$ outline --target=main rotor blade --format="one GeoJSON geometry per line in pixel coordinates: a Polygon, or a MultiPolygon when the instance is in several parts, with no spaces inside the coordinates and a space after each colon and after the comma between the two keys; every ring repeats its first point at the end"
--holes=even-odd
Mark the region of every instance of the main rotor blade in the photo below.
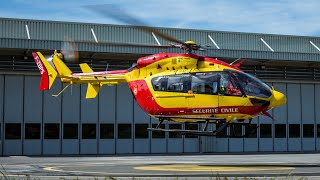
{"type": "Polygon", "coordinates": [[[140,20],[132,15],[130,15],[123,10],[114,5],[106,4],[102,5],[93,5],[85,6],[85,8],[93,12],[101,15],[107,18],[110,18],[118,20],[134,27],[141,30],[150,33],[154,32],[153,33],[158,36],[170,42],[181,44],[185,43],[168,35],[164,33],[163,33],[155,28],[149,26],[144,22],[140,20]]]}
{"type": "Polygon", "coordinates": [[[75,43],[88,43],[93,45],[106,46],[127,46],[140,47],[144,47],[161,48],[172,48],[172,46],[170,45],[166,45],[150,44],[146,44],[130,43],[114,42],[102,42],[86,41],[75,41],[75,43]]]}

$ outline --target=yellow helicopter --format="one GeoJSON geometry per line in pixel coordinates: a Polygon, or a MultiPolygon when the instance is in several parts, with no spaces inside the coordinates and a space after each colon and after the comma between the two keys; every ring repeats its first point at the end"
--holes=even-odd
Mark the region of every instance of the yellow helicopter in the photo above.
{"type": "MultiPolygon", "coordinates": [[[[58,95],[71,85],[80,84],[88,84],[86,98],[95,98],[103,85],[114,85],[122,83],[127,83],[136,101],[145,112],[151,116],[159,120],[157,127],[148,129],[154,131],[167,131],[185,134],[190,134],[208,136],[216,136],[226,128],[229,124],[248,120],[248,123],[240,123],[243,125],[250,125],[252,118],[262,114],[271,117],[267,111],[271,109],[286,104],[286,96],[255,77],[242,71],[239,67],[244,61],[229,64],[217,59],[195,54],[194,51],[206,49],[192,41],[182,42],[159,31],[150,27],[140,26],[136,27],[147,32],[151,32],[164,39],[173,43],[169,47],[179,48],[185,51],[184,53],[172,53],[164,52],[139,58],[135,66],[124,70],[95,72],[85,63],[79,65],[83,73],[74,73],[67,67],[63,61],[66,57],[65,53],[58,53],[56,50],[49,61],[39,52],[32,53],[36,63],[42,76],[40,86],[40,90],[49,90],[57,76],[64,83],[68,84],[58,95]],[[163,121],[205,123],[203,130],[189,130],[163,129],[159,127],[163,121]],[[207,127],[209,123],[216,123],[220,124],[216,131],[208,131],[207,127]]],[[[71,45],[75,47],[74,41],[71,45]]]]}

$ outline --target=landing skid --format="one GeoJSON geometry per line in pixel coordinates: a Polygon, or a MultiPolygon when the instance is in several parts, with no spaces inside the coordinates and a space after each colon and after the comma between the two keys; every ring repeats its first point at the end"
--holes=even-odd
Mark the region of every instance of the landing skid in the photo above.
{"type": "MultiPolygon", "coordinates": [[[[243,126],[250,127],[251,125],[251,121],[252,119],[249,120],[249,123],[230,123],[225,121],[225,119],[218,118],[214,118],[214,117],[206,119],[202,118],[196,118],[199,120],[205,122],[205,126],[204,126],[203,130],[191,130],[171,129],[166,129],[160,128],[160,127],[164,120],[166,120],[170,121],[171,118],[179,118],[184,119],[183,117],[179,116],[180,117],[174,116],[159,116],[155,118],[159,118],[159,122],[156,127],[157,128],[148,128],[149,131],[171,132],[178,133],[179,133],[183,135],[191,135],[206,136],[210,136],[229,137],[238,137],[236,138],[246,137],[252,134],[256,133],[256,131],[257,127],[249,131],[247,134],[239,136],[233,135],[224,135],[223,132],[228,126],[232,125],[236,125],[238,124],[243,126]],[[212,121],[217,124],[217,123],[221,123],[221,124],[217,130],[212,131],[208,131],[207,128],[209,123],[212,123],[212,121]]],[[[196,119],[193,117],[186,117],[189,119],[196,119]]]]}
{"type": "Polygon", "coordinates": [[[220,132],[224,129],[230,124],[228,123],[224,123],[220,128],[214,131],[210,131],[202,130],[204,131],[194,130],[188,130],[174,129],[170,129],[154,128],[148,128],[148,130],[153,131],[170,132],[181,133],[183,135],[190,135],[207,136],[217,136],[219,132],[220,132]]]}

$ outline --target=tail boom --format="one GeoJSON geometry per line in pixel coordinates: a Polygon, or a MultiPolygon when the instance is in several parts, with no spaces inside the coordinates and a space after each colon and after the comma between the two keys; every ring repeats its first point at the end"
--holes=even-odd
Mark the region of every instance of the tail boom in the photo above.
{"type": "Polygon", "coordinates": [[[44,91],[50,89],[56,77],[62,78],[60,82],[70,84],[64,88],[61,92],[53,96],[59,96],[69,85],[82,84],[86,84],[88,85],[87,89],[86,98],[95,98],[98,94],[102,85],[114,85],[127,82],[126,78],[126,74],[129,70],[104,71],[100,72],[95,72],[90,68],[88,64],[84,63],[80,65],[83,72],[81,73],[73,73],[62,60],[62,54],[55,51],[54,55],[53,53],[52,65],[48,62],[40,52],[34,52],[32,53],[41,75],[40,90],[44,91]]]}

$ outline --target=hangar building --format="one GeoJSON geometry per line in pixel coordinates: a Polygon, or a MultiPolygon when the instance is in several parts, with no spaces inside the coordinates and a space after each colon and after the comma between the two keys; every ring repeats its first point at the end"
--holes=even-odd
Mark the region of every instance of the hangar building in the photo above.
{"type": "MultiPolygon", "coordinates": [[[[158,122],[145,114],[136,103],[127,85],[109,86],[104,86],[96,99],[85,99],[86,86],[74,86],[57,98],[50,95],[58,93],[64,86],[57,80],[52,89],[46,92],[39,92],[40,75],[31,55],[32,51],[40,51],[47,55],[52,54],[54,49],[60,49],[65,39],[69,37],[78,42],[81,62],[86,62],[96,71],[107,69],[111,70],[128,68],[140,57],[163,51],[176,52],[183,52],[178,49],[166,49],[151,47],[139,47],[111,44],[98,44],[94,42],[124,42],[157,45],[157,41],[165,46],[167,42],[149,33],[142,32],[131,26],[30,20],[1,18],[0,23],[0,155],[44,155],[113,154],[191,153],[214,152],[293,152],[320,151],[320,37],[279,35],[201,30],[164,28],[155,28],[180,40],[192,40],[200,44],[211,45],[212,49],[199,54],[216,57],[229,63],[238,58],[248,58],[243,67],[246,72],[251,73],[285,94],[288,100],[286,105],[270,111],[276,121],[264,116],[253,119],[259,127],[257,134],[244,138],[199,137],[189,136],[179,136],[168,133],[152,133],[145,130],[158,122]]],[[[166,122],[164,126],[185,129],[186,125],[166,122]]],[[[80,71],[77,64],[68,64],[73,71],[80,71]]],[[[245,127],[233,128],[238,133],[244,133],[245,127]]],[[[210,125],[210,129],[216,129],[215,125],[210,125]]],[[[203,125],[193,125],[200,129],[203,125]]],[[[231,131],[229,127],[227,134],[231,131]]]]}

